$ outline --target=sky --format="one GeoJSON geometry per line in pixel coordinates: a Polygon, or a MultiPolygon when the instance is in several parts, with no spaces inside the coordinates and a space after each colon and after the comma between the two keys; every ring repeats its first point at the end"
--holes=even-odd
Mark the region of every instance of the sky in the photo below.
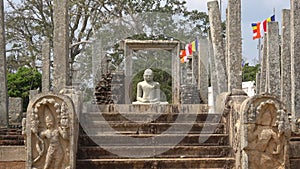
{"type": "MultiPolygon", "coordinates": [[[[242,42],[243,46],[242,53],[245,60],[251,64],[255,64],[255,60],[258,61],[258,51],[257,47],[258,43],[258,40],[252,40],[252,32],[251,23],[254,23],[263,21],[269,17],[273,15],[275,8],[275,15],[276,21],[278,21],[281,26],[281,18],[282,14],[281,13],[282,9],[290,9],[290,0],[241,0],[242,6],[242,13],[241,17],[242,23],[242,42]]],[[[193,10],[191,9],[196,9],[200,11],[207,12],[207,0],[186,0],[188,9],[193,10]]],[[[222,18],[223,22],[226,19],[225,12],[227,5],[228,0],[222,0],[222,18]]]]}

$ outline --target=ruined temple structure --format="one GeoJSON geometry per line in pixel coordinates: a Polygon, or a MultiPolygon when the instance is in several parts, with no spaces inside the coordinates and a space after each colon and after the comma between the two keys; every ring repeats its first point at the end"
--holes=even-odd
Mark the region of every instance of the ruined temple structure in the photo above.
{"type": "MultiPolygon", "coordinates": [[[[191,61],[190,70],[185,72],[179,61],[179,54],[182,44],[180,40],[144,40],[122,39],[119,46],[124,53],[124,69],[110,70],[106,59],[94,64],[94,68],[101,67],[107,69],[99,74],[93,74],[95,85],[92,101],[85,100],[83,89],[75,85],[70,86],[67,62],[68,54],[67,18],[68,0],[54,0],[54,53],[53,91],[50,90],[49,75],[49,44],[45,42],[43,56],[45,61],[43,78],[45,86],[41,93],[33,92],[25,114],[20,111],[21,100],[14,98],[15,102],[10,109],[11,114],[9,118],[6,93],[5,71],[0,71],[1,84],[0,127],[0,169],[139,169],[298,169],[300,165],[300,142],[299,87],[299,53],[300,0],[291,0],[291,9],[283,11],[282,53],[279,53],[279,24],[275,22],[268,23],[268,35],[265,37],[261,70],[257,85],[258,93],[250,98],[241,88],[241,8],[241,0],[228,0],[226,40],[223,38],[218,0],[211,0],[207,3],[211,27],[208,39],[202,39],[199,47],[209,58],[210,62],[203,56],[195,55],[191,61]],[[131,99],[132,91],[134,58],[132,53],[139,50],[163,50],[169,52],[170,56],[172,83],[169,87],[172,94],[171,102],[167,104],[133,104],[131,99]],[[208,106],[208,71],[211,71],[211,79],[214,107],[208,106]],[[8,127],[9,119],[12,126],[8,127]]],[[[3,1],[0,0],[0,69],[5,68],[3,47],[5,42],[3,31],[3,1]]]]}

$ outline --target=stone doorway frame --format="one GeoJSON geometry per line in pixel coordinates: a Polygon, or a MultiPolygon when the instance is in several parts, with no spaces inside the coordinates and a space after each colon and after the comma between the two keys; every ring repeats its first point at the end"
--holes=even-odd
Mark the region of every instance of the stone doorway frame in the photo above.
{"type": "MultiPolygon", "coordinates": [[[[125,76],[125,89],[129,89],[131,80],[132,80],[132,55],[133,51],[144,50],[168,50],[171,52],[172,58],[172,94],[173,92],[172,100],[172,104],[179,104],[180,102],[180,61],[179,57],[180,49],[180,41],[176,40],[138,40],[126,39],[119,42],[120,46],[120,48],[124,50],[124,62],[125,68],[124,72],[125,76]]],[[[125,92],[125,104],[131,104],[131,102],[130,97],[128,92],[125,92]]]]}

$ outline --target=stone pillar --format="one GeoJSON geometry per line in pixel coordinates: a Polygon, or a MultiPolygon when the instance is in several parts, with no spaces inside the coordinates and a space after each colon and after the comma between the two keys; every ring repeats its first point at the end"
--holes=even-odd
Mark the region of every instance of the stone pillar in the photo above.
{"type": "Polygon", "coordinates": [[[180,102],[180,69],[180,60],[178,58],[180,50],[180,43],[178,43],[172,50],[172,86],[173,100],[173,104],[179,104],[180,102]]]}
{"type": "Polygon", "coordinates": [[[267,73],[268,79],[267,78],[268,89],[268,93],[273,94],[277,96],[280,96],[280,63],[279,44],[279,29],[278,22],[269,22],[267,28],[267,33],[268,31],[267,37],[268,39],[267,60],[268,69],[267,73]]]}
{"type": "Polygon", "coordinates": [[[260,78],[260,86],[259,84],[260,88],[260,93],[265,93],[266,91],[266,80],[267,76],[266,78],[267,62],[267,36],[264,36],[263,46],[262,55],[261,64],[260,73],[261,71],[260,78]]]}
{"type": "MultiPolygon", "coordinates": [[[[132,49],[130,49],[125,43],[125,52],[124,50],[125,54],[125,95],[124,93],[125,99],[125,104],[131,104],[130,93],[129,91],[131,90],[131,86],[130,84],[132,80],[132,56],[133,52],[132,49]]],[[[134,92],[136,92],[135,90],[134,92]]]]}
{"type": "Polygon", "coordinates": [[[291,110],[291,60],[290,41],[291,36],[290,31],[290,10],[288,9],[283,9],[282,12],[282,24],[281,43],[281,98],[282,102],[286,103],[287,108],[290,112],[291,110]]]}
{"type": "Polygon", "coordinates": [[[214,88],[213,90],[217,90],[217,94],[228,91],[227,84],[227,75],[226,70],[225,55],[225,51],[223,41],[222,32],[221,12],[220,14],[218,2],[217,0],[212,0],[207,3],[210,25],[210,30],[213,48],[214,54],[215,67],[216,69],[211,71],[215,71],[216,73],[217,88],[216,89],[214,88]]]}
{"type": "Polygon", "coordinates": [[[228,38],[227,42],[228,42],[227,46],[228,56],[228,91],[232,91],[232,89],[238,89],[242,90],[242,65],[241,67],[242,59],[242,50],[241,19],[241,0],[228,0],[228,16],[227,20],[228,38]]]}
{"type": "Polygon", "coordinates": [[[300,22],[300,0],[291,0],[291,13],[290,17],[291,21],[291,70],[292,74],[291,78],[292,88],[291,90],[292,94],[292,100],[291,98],[292,103],[291,108],[293,118],[294,117],[300,117],[300,72],[300,22]]]}
{"type": "Polygon", "coordinates": [[[5,44],[5,38],[4,19],[4,5],[3,0],[0,0],[0,127],[7,127],[8,125],[8,100],[7,89],[6,70],[6,63],[5,44]]]}
{"type": "Polygon", "coordinates": [[[101,61],[105,59],[105,55],[102,51],[102,45],[100,40],[94,40],[92,49],[93,47],[92,60],[92,65],[93,83],[94,88],[100,80],[102,75],[103,75],[102,66],[101,61]]]}
{"type": "MultiPolygon", "coordinates": [[[[208,45],[209,57],[210,61],[209,59],[210,67],[210,78],[212,89],[212,95],[213,101],[212,106],[213,104],[212,108],[213,107],[211,111],[212,112],[214,112],[216,104],[216,99],[218,94],[219,94],[217,90],[218,86],[217,82],[217,78],[216,71],[213,71],[216,69],[214,56],[214,52],[211,40],[211,36],[209,33],[208,40],[208,45]]],[[[221,113],[220,111],[219,113],[221,113]]]]}
{"type": "Polygon", "coordinates": [[[69,65],[69,47],[68,26],[69,28],[68,19],[68,0],[54,0],[53,5],[53,15],[54,27],[53,48],[53,58],[54,56],[53,63],[53,91],[57,93],[63,88],[68,85],[70,85],[70,83],[68,79],[70,78],[69,65]]]}
{"type": "Polygon", "coordinates": [[[42,65],[42,92],[49,92],[50,90],[50,47],[49,40],[47,39],[44,40],[42,47],[42,60],[43,58],[42,65]]]}
{"type": "Polygon", "coordinates": [[[259,71],[256,75],[256,86],[255,91],[256,89],[255,93],[258,94],[260,93],[260,78],[261,74],[259,71]]]}
{"type": "Polygon", "coordinates": [[[9,97],[9,124],[12,125],[20,125],[21,127],[21,123],[23,115],[23,102],[22,98],[18,97],[9,97]]]}
{"type": "Polygon", "coordinates": [[[208,40],[204,39],[200,39],[202,40],[199,40],[198,49],[199,50],[198,57],[198,87],[202,101],[203,104],[208,104],[208,72],[209,68],[208,55],[208,40]]]}

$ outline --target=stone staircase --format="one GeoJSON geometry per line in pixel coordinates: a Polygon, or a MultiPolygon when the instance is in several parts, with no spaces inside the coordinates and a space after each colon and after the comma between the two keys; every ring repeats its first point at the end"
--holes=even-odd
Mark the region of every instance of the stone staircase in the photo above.
{"type": "Polygon", "coordinates": [[[0,146],[17,145],[24,145],[24,136],[22,135],[22,131],[21,127],[17,126],[18,127],[14,126],[10,128],[0,128],[0,146]]]}
{"type": "Polygon", "coordinates": [[[169,169],[182,169],[186,168],[190,169],[203,168],[207,169],[228,168],[233,168],[235,162],[233,156],[233,151],[228,142],[228,135],[225,130],[225,124],[221,122],[221,114],[208,114],[208,109],[207,105],[161,105],[157,106],[145,105],[90,105],[80,117],[81,130],[78,143],[77,162],[77,168],[84,169],[169,169]]]}

